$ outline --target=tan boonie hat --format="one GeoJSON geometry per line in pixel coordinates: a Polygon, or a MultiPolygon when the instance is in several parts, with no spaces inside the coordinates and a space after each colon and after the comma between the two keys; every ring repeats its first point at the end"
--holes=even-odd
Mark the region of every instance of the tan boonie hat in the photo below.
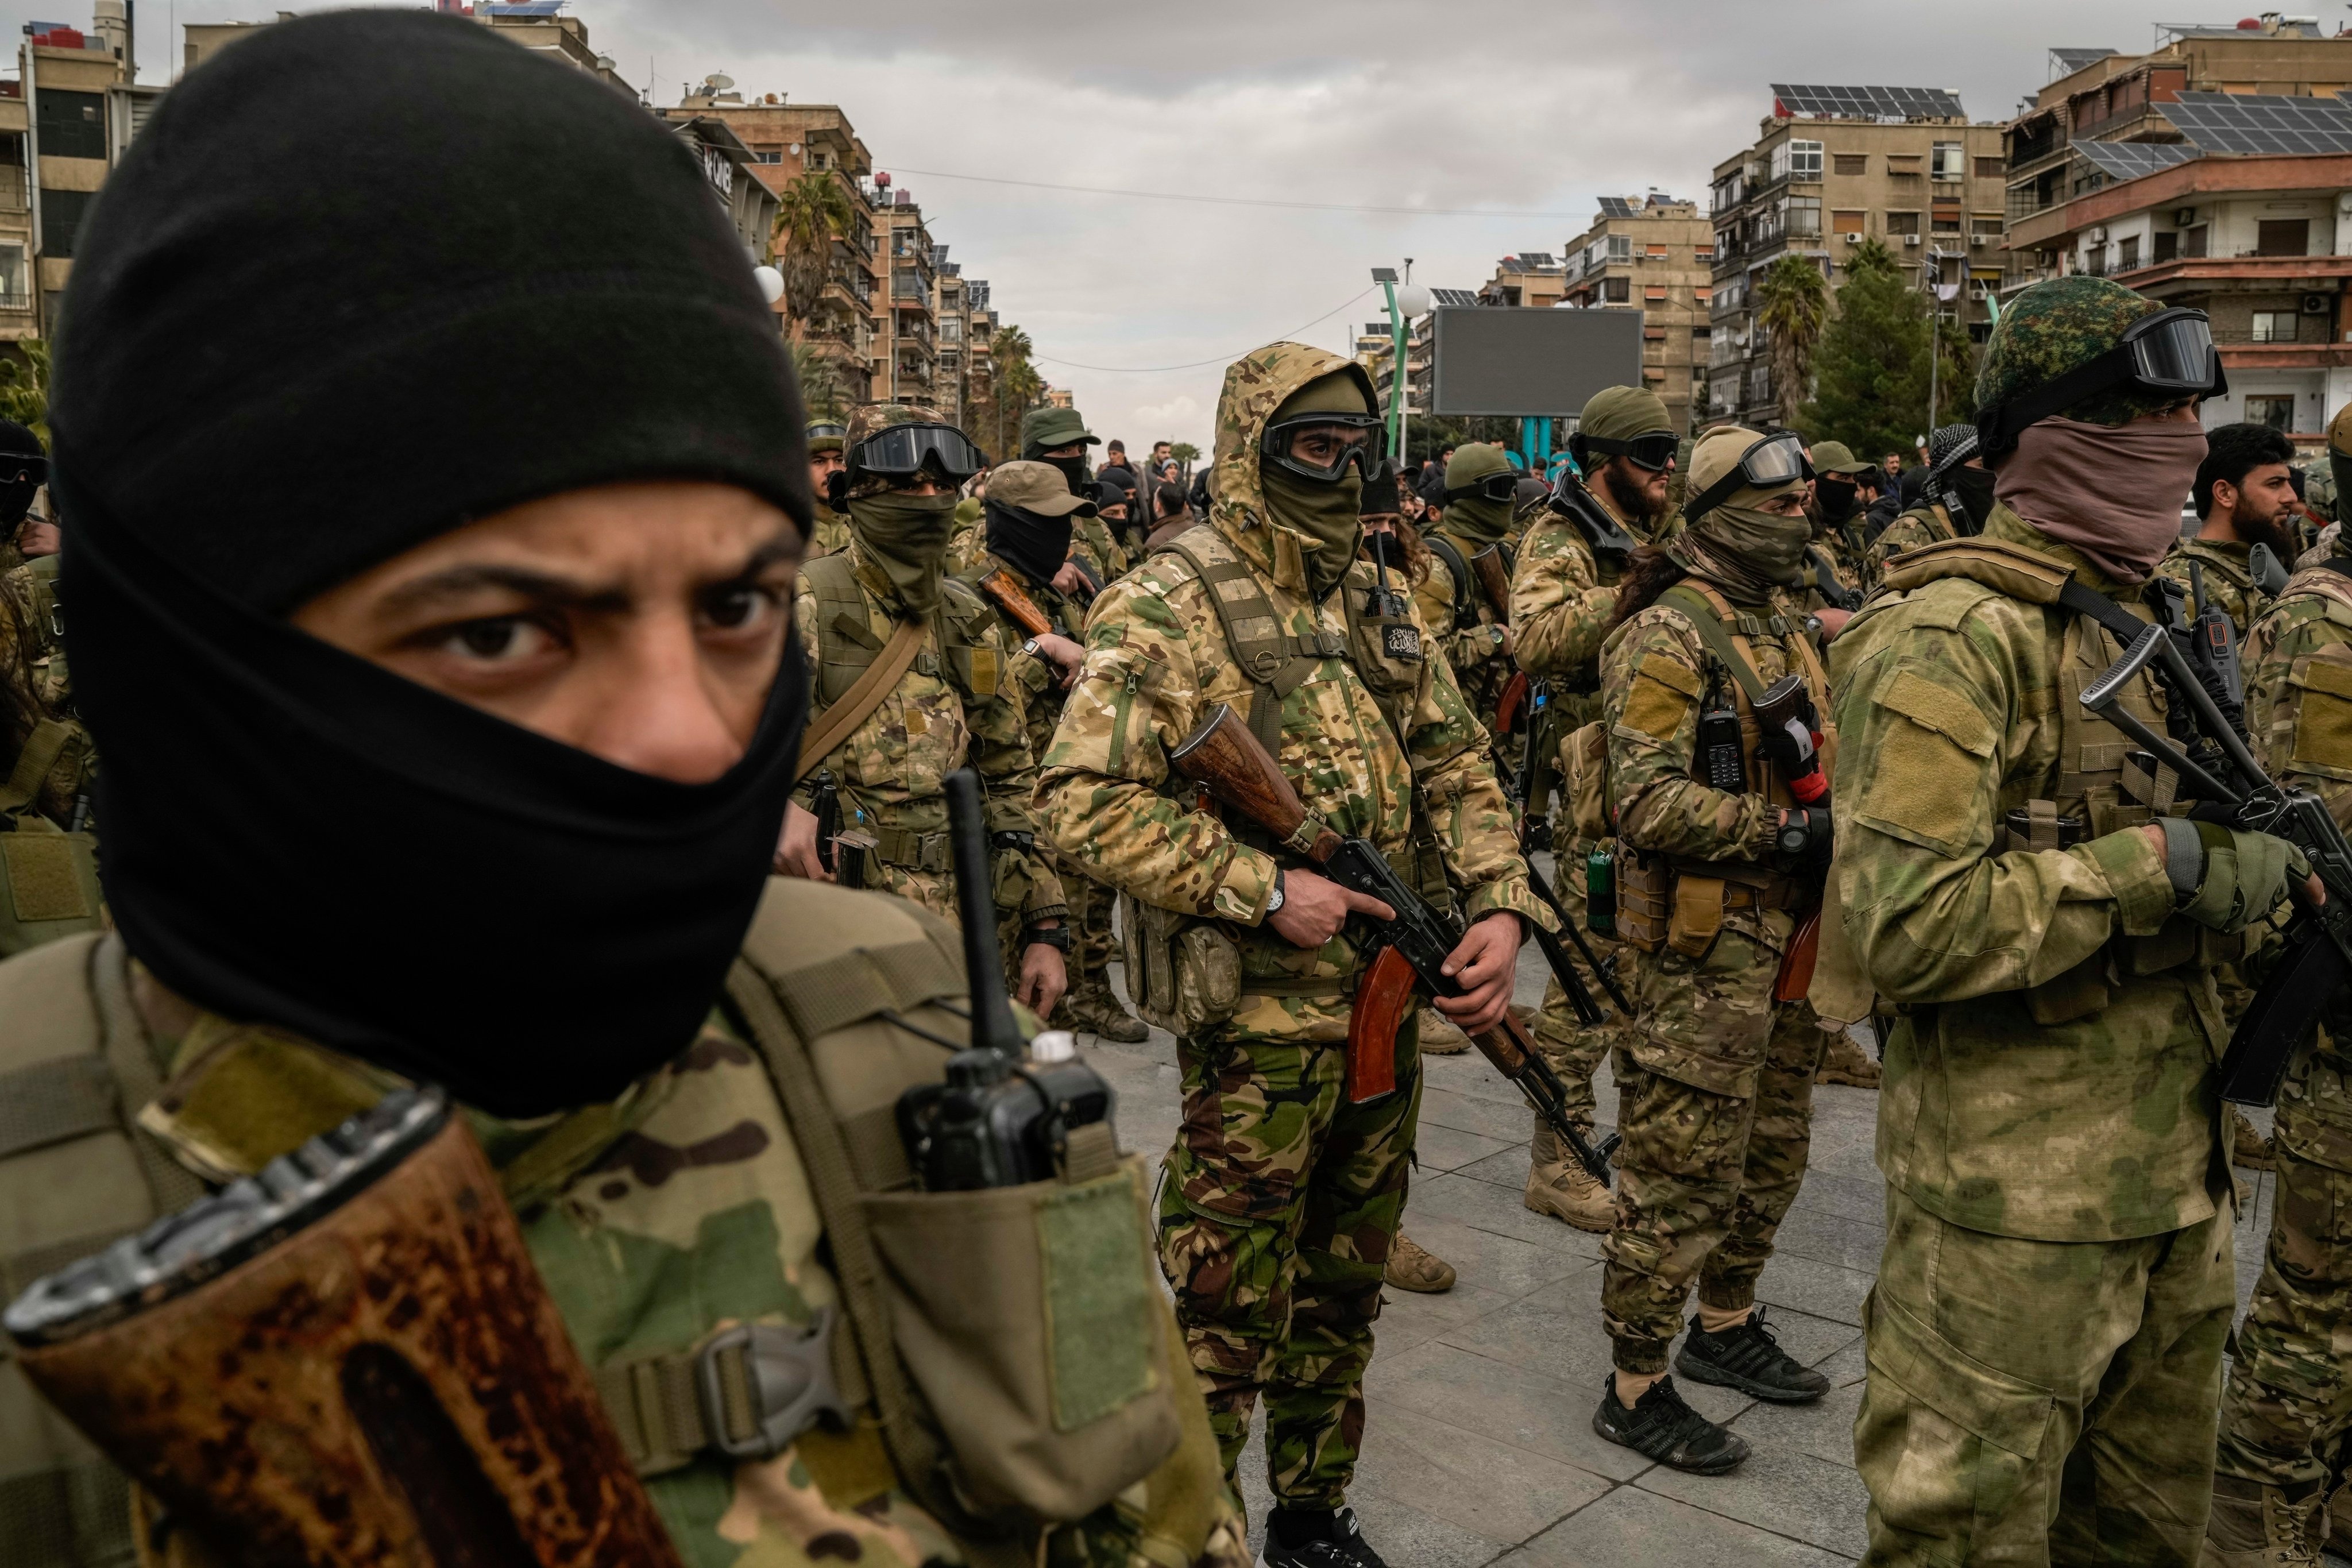
{"type": "Polygon", "coordinates": [[[1033,460],[1014,460],[997,467],[989,477],[986,496],[991,502],[1048,517],[1074,515],[1090,518],[1099,515],[1095,501],[1071,492],[1064,471],[1049,464],[1033,460]]]}

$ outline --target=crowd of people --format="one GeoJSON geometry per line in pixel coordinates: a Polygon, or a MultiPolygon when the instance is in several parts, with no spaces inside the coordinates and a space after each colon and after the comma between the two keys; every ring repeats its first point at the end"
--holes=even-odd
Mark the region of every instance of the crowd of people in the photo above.
{"type": "MultiPolygon", "coordinates": [[[[1279,342],[1226,370],[1212,458],[1189,486],[1163,442],[1138,463],[1069,407],[1029,413],[1015,453],[988,454],[934,408],[891,403],[812,423],[741,250],[677,142],[598,87],[456,19],[378,10],[282,23],[175,89],[112,178],[79,242],[48,434],[0,425],[0,1273],[14,1292],[209,1194],[294,1180],[286,1160],[399,1092],[434,1085],[480,1145],[549,1307],[488,1326],[490,1340],[554,1323],[623,1473],[679,1560],[1237,1567],[1250,1560],[1235,1473],[1263,1405],[1269,1568],[1380,1568],[1349,1503],[1383,1289],[1444,1291],[1454,1268],[1405,1237],[1424,1055],[1476,1050],[1559,1092],[1530,1121],[1528,1208],[1605,1239],[1594,1310],[1612,1347],[1591,1426],[1651,1463],[1718,1476],[1774,1429],[1707,1418],[1676,1380],[1802,1405],[1830,1384],[1779,1343],[1757,1289],[1806,1171],[1815,1085],[1874,1089],[1888,1213],[1854,1440],[1874,1563],[2315,1563],[2343,1476],[2352,1132],[2337,996],[2288,1071],[2273,1139],[2222,1115],[2218,1074],[2233,1030],[2327,891],[2296,846],[2237,821],[2137,735],[2180,730],[2181,693],[2116,666],[2146,622],[2229,651],[2244,740],[2277,776],[2352,817],[2352,567],[2332,524],[2352,412],[2316,474],[2268,426],[2200,422],[2221,373],[2205,320],[2093,277],[2038,283],[2009,304],[1983,353],[1977,424],[1937,429],[1916,463],[1733,425],[1686,437],[1643,387],[1592,397],[1555,473],[1475,442],[1401,467],[1360,364],[1279,342]],[[1132,1042],[1175,1036],[1182,1118],[1162,1160],[1125,1159],[1034,1077],[1076,1048],[1038,1030],[1132,1042]],[[1002,1089],[1050,1111],[1040,1180],[938,1188],[911,1103],[1002,1089]],[[2234,1160],[2278,1172],[2266,1267],[2232,1349],[2234,1160]],[[1367,1029],[1366,976],[1406,913],[1449,946],[1391,1029],[1367,1029]],[[1242,729],[1300,816],[1283,832],[1200,770],[1216,724],[1242,729]],[[1533,931],[1578,937],[1536,1010],[1511,1006],[1519,951],[1533,931]],[[1018,1059],[972,1047],[1000,982],[1037,1044],[1018,1059]],[[1386,863],[1395,908],[1328,869],[1343,841],[1386,863]],[[951,801],[970,773],[987,841],[959,840],[951,801]],[[526,170],[500,152],[524,132],[573,155],[526,170]],[[299,88],[300,133],[243,107],[299,88]]],[[[319,1493],[318,1432],[238,1382],[47,1408],[37,1357],[0,1386],[14,1562],[233,1563],[319,1493]],[[201,1475],[99,1434],[111,1407],[238,1411],[201,1475]]],[[[228,1310],[194,1276],[174,1311],[228,1310]]]]}

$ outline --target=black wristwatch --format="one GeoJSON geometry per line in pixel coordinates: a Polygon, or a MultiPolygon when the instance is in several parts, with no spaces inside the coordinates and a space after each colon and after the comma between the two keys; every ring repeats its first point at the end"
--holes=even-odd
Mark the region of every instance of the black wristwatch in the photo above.
{"type": "Polygon", "coordinates": [[[1071,930],[1066,923],[1052,927],[1034,927],[1025,933],[1024,945],[1043,944],[1050,946],[1066,954],[1072,951],[1073,942],[1071,930]]]}

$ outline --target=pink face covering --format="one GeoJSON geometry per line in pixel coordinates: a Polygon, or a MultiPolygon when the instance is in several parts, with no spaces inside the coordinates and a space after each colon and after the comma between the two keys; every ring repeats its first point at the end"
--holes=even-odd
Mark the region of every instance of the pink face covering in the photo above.
{"type": "Polygon", "coordinates": [[[2113,427],[2052,416],[2027,427],[1997,470],[1995,496],[2039,531],[2082,552],[2101,573],[2125,584],[2142,584],[2180,535],[2180,510],[2209,446],[2202,426],[2191,419],[2147,416],[2113,427]]]}

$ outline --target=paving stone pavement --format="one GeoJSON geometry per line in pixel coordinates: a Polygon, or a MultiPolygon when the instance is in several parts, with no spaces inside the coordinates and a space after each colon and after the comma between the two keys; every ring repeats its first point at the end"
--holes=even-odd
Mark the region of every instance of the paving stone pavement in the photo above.
{"type": "MultiPolygon", "coordinates": [[[[1864,1376],[1859,1314],[1884,1241],[1883,1184],[1871,1158],[1876,1091],[1818,1087],[1811,1166],[1758,1291],[1784,1348],[1830,1375],[1833,1390],[1813,1406],[1770,1406],[1704,1384],[1684,1389],[1694,1406],[1738,1428],[1754,1447],[1752,1458],[1728,1477],[1696,1478],[1655,1466],[1594,1436],[1589,1425],[1610,1361],[1599,1313],[1600,1239],[1525,1209],[1528,1113],[1512,1087],[1474,1053],[1426,1059],[1416,1174],[1404,1216],[1404,1231],[1458,1270],[1458,1284],[1442,1296],[1388,1291],[1366,1384],[1369,1422],[1351,1500],[1371,1542],[1394,1568],[1559,1568],[1600,1562],[1623,1568],[1803,1568],[1855,1561],[1865,1548],[1865,1493],[1852,1462],[1851,1434],[1864,1376]]],[[[1081,1036],[1085,1058],[1116,1087],[1121,1145],[1155,1155],[1171,1146],[1180,1114],[1173,1037],[1155,1029],[1146,1044],[1122,1047],[1081,1036]]],[[[2260,1268],[2273,1182],[2264,1173],[2237,1232],[2241,1309],[2260,1268]]],[[[1268,1508],[1262,1443],[1254,1436],[1242,1473],[1257,1545],[1268,1508]]],[[[1517,999],[1538,1005],[1547,973],[1532,943],[1522,952],[1517,999]]],[[[1605,1115],[1616,1103],[1604,1065],[1598,1100],[1605,1115]]]]}

